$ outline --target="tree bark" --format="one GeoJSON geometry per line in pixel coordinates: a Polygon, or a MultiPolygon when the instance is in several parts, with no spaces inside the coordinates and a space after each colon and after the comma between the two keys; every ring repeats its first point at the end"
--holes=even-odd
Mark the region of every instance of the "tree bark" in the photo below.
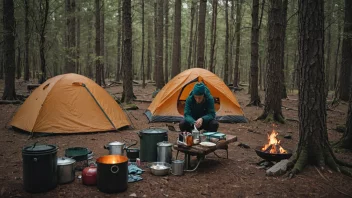
{"type": "Polygon", "coordinates": [[[15,27],[14,8],[14,4],[13,0],[4,0],[3,3],[3,33],[4,43],[3,47],[4,59],[4,63],[5,81],[4,92],[2,98],[2,100],[16,100],[15,83],[15,27]]]}
{"type": "Polygon", "coordinates": [[[349,94],[350,80],[352,77],[351,73],[352,61],[351,51],[352,47],[352,1],[346,0],[345,1],[345,9],[344,26],[342,47],[342,51],[340,75],[340,99],[344,101],[348,101],[349,99],[349,94]]]}
{"type": "Polygon", "coordinates": [[[101,86],[102,82],[101,81],[101,72],[100,53],[101,51],[100,46],[101,48],[100,39],[100,4],[100,0],[95,0],[95,10],[96,24],[95,28],[96,32],[95,45],[95,56],[96,76],[96,83],[101,86]]]}
{"type": "Polygon", "coordinates": [[[228,0],[226,0],[225,3],[225,25],[226,29],[225,40],[225,57],[224,74],[224,79],[223,79],[225,84],[227,85],[229,84],[228,80],[229,76],[228,77],[229,69],[229,36],[229,27],[228,4],[228,0]]]}
{"type": "Polygon", "coordinates": [[[172,66],[172,72],[171,77],[173,78],[181,72],[180,63],[181,65],[180,59],[181,61],[181,7],[182,3],[181,0],[176,0],[175,3],[175,10],[174,29],[173,47],[172,66]]]}
{"type": "Polygon", "coordinates": [[[257,119],[264,119],[267,121],[276,121],[284,123],[284,119],[282,114],[281,105],[282,104],[281,97],[282,85],[281,87],[282,67],[282,63],[281,59],[282,53],[282,45],[283,40],[281,39],[282,35],[281,31],[282,21],[282,0],[270,0],[269,3],[268,26],[268,54],[267,73],[266,71],[267,79],[267,84],[265,94],[265,106],[263,114],[257,119]]]}
{"type": "Polygon", "coordinates": [[[129,0],[123,0],[123,13],[124,35],[124,39],[123,43],[124,43],[123,47],[124,47],[123,65],[124,69],[123,84],[124,102],[128,104],[133,100],[133,89],[132,74],[133,76],[132,69],[132,22],[131,5],[131,1],[129,0]]]}
{"type": "Polygon", "coordinates": [[[193,28],[195,12],[195,8],[196,4],[195,0],[192,0],[191,5],[191,14],[190,12],[191,18],[190,28],[189,43],[188,60],[187,68],[190,69],[191,67],[192,61],[191,63],[192,59],[192,52],[193,40],[194,42],[193,37],[193,28]]]}
{"type": "Polygon", "coordinates": [[[81,13],[81,0],[77,0],[77,8],[76,17],[77,21],[76,26],[76,44],[76,63],[77,73],[80,74],[82,73],[81,69],[80,58],[80,29],[81,23],[80,25],[81,13]]]}
{"type": "Polygon", "coordinates": [[[238,87],[239,81],[239,64],[240,46],[241,36],[240,32],[241,24],[241,0],[237,0],[236,17],[236,24],[235,28],[236,40],[235,59],[234,77],[233,87],[238,87]]]}
{"type": "Polygon", "coordinates": [[[206,9],[206,0],[200,0],[199,13],[198,32],[198,37],[197,60],[197,64],[196,66],[200,68],[204,68],[204,59],[205,41],[205,27],[206,9]]]}
{"type": "Polygon", "coordinates": [[[121,77],[121,67],[122,69],[121,63],[122,55],[121,57],[122,52],[121,47],[122,46],[121,39],[122,24],[121,21],[122,16],[121,5],[121,1],[119,0],[117,4],[117,15],[118,20],[117,27],[117,55],[115,79],[116,82],[120,81],[121,77]]]}
{"type": "Polygon", "coordinates": [[[40,52],[41,68],[41,73],[39,81],[40,84],[44,82],[46,79],[47,74],[46,73],[46,66],[45,51],[46,33],[46,29],[49,11],[49,0],[45,0],[45,5],[42,5],[42,3],[44,2],[40,1],[40,23],[41,21],[40,28],[40,39],[39,48],[40,52]]]}
{"type": "Polygon", "coordinates": [[[259,0],[253,0],[252,6],[252,19],[251,40],[251,87],[250,92],[251,96],[250,105],[260,106],[261,104],[260,98],[258,92],[258,60],[259,54],[258,56],[259,46],[258,42],[259,38],[259,25],[258,21],[259,11],[259,0]]]}
{"type": "Polygon", "coordinates": [[[24,65],[24,79],[25,81],[29,81],[29,43],[30,39],[29,28],[29,21],[28,17],[29,5],[29,1],[27,0],[24,1],[25,5],[25,42],[24,65]]]}
{"type": "Polygon", "coordinates": [[[20,79],[21,77],[22,70],[21,65],[21,54],[20,43],[18,43],[17,52],[17,60],[16,64],[17,62],[16,71],[16,79],[20,79]]]}
{"type": "Polygon", "coordinates": [[[157,81],[158,69],[158,54],[157,49],[158,41],[157,43],[158,37],[158,15],[158,0],[155,0],[154,5],[154,62],[153,73],[153,77],[154,81],[157,81]]]}
{"type": "Polygon", "coordinates": [[[198,27],[199,23],[198,24],[199,18],[199,14],[197,14],[199,11],[199,6],[200,5],[196,4],[195,9],[195,20],[194,25],[195,23],[195,29],[193,37],[193,56],[191,64],[191,67],[198,67],[196,66],[197,62],[198,48],[197,49],[198,39],[198,31],[199,31],[198,27]]]}
{"type": "Polygon", "coordinates": [[[339,171],[339,168],[334,159],[334,155],[330,147],[328,140],[326,121],[326,98],[324,93],[325,89],[324,58],[324,10],[323,1],[307,0],[299,0],[299,74],[300,83],[299,84],[299,140],[297,150],[293,158],[294,166],[291,175],[298,173],[308,164],[315,165],[319,167],[329,166],[333,169],[339,171]]]}
{"type": "MultiPolygon", "coordinates": [[[[281,66],[282,66],[281,73],[281,83],[282,89],[281,98],[287,98],[286,82],[284,73],[285,69],[285,48],[286,34],[287,20],[287,16],[288,0],[283,0],[282,3],[282,13],[281,20],[282,18],[281,27],[281,40],[282,38],[281,45],[282,43],[281,51],[282,55],[280,56],[281,66]]],[[[288,69],[288,65],[286,65],[286,70],[288,69]]]]}
{"type": "Polygon", "coordinates": [[[142,87],[145,88],[145,70],[144,57],[145,49],[144,51],[145,47],[145,29],[144,20],[145,16],[144,16],[145,11],[144,9],[145,5],[144,0],[141,0],[142,17],[142,44],[141,61],[141,73],[142,77],[141,75],[142,81],[142,87]]]}
{"type": "Polygon", "coordinates": [[[3,67],[4,63],[4,46],[2,42],[0,45],[0,79],[3,79],[4,77],[4,65],[3,67]]]}
{"type": "Polygon", "coordinates": [[[100,58],[101,79],[102,85],[106,86],[105,79],[105,64],[106,66],[105,57],[105,16],[105,4],[104,0],[101,0],[101,4],[100,21],[100,58]]]}
{"type": "Polygon", "coordinates": [[[163,27],[163,0],[158,0],[157,7],[157,28],[156,47],[156,65],[157,69],[156,74],[157,72],[156,79],[156,85],[157,89],[162,89],[165,83],[164,81],[163,62],[163,39],[162,39],[164,34],[163,27]]]}
{"type": "Polygon", "coordinates": [[[75,7],[75,0],[66,0],[67,20],[66,18],[67,34],[67,58],[67,62],[65,70],[66,73],[75,73],[77,72],[76,67],[76,61],[75,61],[77,57],[76,54],[76,34],[75,7]]]}
{"type": "Polygon", "coordinates": [[[327,1],[328,6],[327,8],[328,16],[326,16],[327,21],[326,22],[327,29],[326,38],[325,49],[327,49],[326,54],[325,70],[326,78],[325,76],[326,84],[325,88],[326,90],[326,96],[328,96],[328,93],[330,89],[331,64],[331,48],[332,50],[331,41],[331,33],[332,13],[333,1],[329,1],[328,3],[327,1]]]}
{"type": "Polygon", "coordinates": [[[147,42],[147,50],[148,48],[147,57],[147,79],[150,80],[152,79],[152,75],[151,77],[152,71],[152,40],[153,36],[152,23],[152,18],[150,17],[148,17],[147,26],[148,37],[147,42]]]}
{"type": "MultiPolygon", "coordinates": [[[[218,2],[217,0],[213,0],[212,5],[213,9],[212,14],[211,34],[211,43],[210,41],[211,46],[210,53],[210,57],[209,70],[214,73],[215,73],[215,47],[216,41],[217,23],[217,12],[218,2]]],[[[228,2],[227,4],[226,4],[228,8],[228,2]]],[[[228,0],[226,1],[227,3],[228,1],[228,0]]]]}
{"type": "Polygon", "coordinates": [[[92,58],[93,52],[92,46],[93,30],[94,23],[93,19],[93,15],[92,17],[89,17],[87,21],[88,33],[87,51],[86,63],[87,69],[87,76],[92,79],[93,79],[93,62],[91,56],[92,58]]]}
{"type": "MultiPolygon", "coordinates": [[[[168,81],[169,73],[168,69],[169,71],[169,35],[168,31],[169,27],[169,0],[164,0],[164,4],[165,8],[164,9],[165,27],[165,61],[164,60],[165,67],[165,71],[164,80],[167,84],[168,81]]],[[[177,3],[176,1],[175,4],[177,3]]],[[[182,0],[178,0],[180,1],[182,0]]]]}

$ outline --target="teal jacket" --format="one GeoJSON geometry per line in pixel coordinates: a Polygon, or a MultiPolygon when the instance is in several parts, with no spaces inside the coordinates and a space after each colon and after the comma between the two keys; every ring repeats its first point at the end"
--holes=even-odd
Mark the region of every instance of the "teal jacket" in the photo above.
{"type": "Polygon", "coordinates": [[[203,123],[209,122],[213,119],[215,119],[215,115],[214,100],[208,88],[206,88],[204,96],[204,100],[202,103],[198,104],[196,102],[193,95],[193,90],[190,94],[186,100],[186,102],[184,112],[184,116],[186,121],[190,124],[194,124],[195,121],[200,118],[203,118],[203,123]]]}

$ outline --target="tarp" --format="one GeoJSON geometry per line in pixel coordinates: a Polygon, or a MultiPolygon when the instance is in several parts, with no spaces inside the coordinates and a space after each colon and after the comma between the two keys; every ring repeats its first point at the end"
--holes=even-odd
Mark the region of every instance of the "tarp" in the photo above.
{"type": "Polygon", "coordinates": [[[47,80],[32,92],[32,93],[21,106],[13,118],[10,124],[15,127],[30,132],[57,133],[103,132],[101,131],[111,131],[126,126],[130,125],[128,118],[115,100],[107,91],[90,79],[81,75],[71,73],[56,76],[47,80]]]}
{"type": "Polygon", "coordinates": [[[221,122],[235,123],[248,122],[234,94],[218,76],[208,70],[199,68],[192,68],[184,71],[176,76],[165,85],[156,96],[148,108],[145,113],[147,116],[150,122],[177,122],[183,119],[185,101],[192,90],[196,82],[203,82],[208,87],[215,101],[216,119],[221,122]]]}

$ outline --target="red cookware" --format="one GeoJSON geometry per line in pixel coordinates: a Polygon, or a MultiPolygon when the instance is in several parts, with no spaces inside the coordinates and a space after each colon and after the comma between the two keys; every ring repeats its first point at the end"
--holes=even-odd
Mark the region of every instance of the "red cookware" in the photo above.
{"type": "Polygon", "coordinates": [[[96,185],[97,181],[97,167],[95,165],[91,164],[90,166],[83,169],[82,174],[82,180],[83,184],[88,185],[96,185]]]}

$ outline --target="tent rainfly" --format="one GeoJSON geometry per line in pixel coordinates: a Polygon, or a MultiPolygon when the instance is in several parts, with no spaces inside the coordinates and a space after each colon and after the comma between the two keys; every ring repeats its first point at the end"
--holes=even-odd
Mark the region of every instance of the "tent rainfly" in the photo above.
{"type": "Polygon", "coordinates": [[[243,123],[247,121],[241,108],[235,96],[222,80],[215,74],[205,69],[197,68],[193,68],[184,71],[176,76],[164,86],[156,96],[148,108],[145,113],[150,122],[177,122],[183,120],[185,102],[188,96],[197,82],[203,82],[208,87],[210,92],[214,98],[216,115],[216,119],[220,122],[231,123],[243,123]]]}
{"type": "Polygon", "coordinates": [[[71,73],[56,76],[47,80],[32,92],[16,113],[10,124],[14,127],[30,132],[55,133],[70,133],[93,132],[112,131],[122,127],[130,125],[130,123],[124,112],[119,105],[107,91],[90,79],[81,75],[71,73]]]}

